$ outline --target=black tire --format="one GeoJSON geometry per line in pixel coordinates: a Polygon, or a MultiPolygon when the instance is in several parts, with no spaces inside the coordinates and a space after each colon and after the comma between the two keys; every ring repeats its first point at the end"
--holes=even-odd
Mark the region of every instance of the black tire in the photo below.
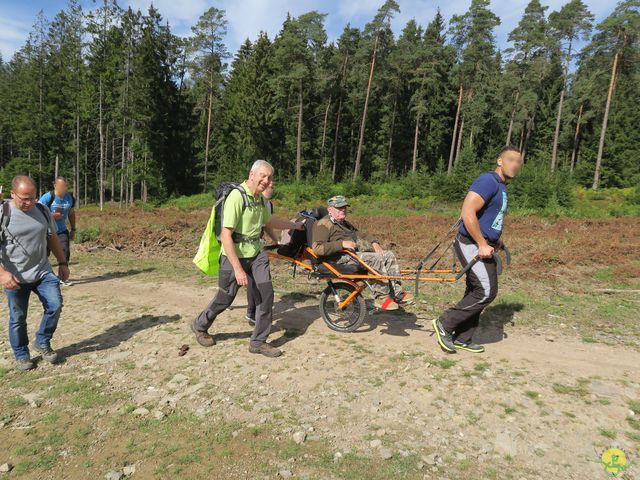
{"type": "MultiPolygon", "coordinates": [[[[320,296],[320,312],[323,319],[329,328],[335,331],[342,332],[352,332],[358,329],[364,321],[367,313],[365,300],[360,293],[346,306],[344,310],[339,310],[331,286],[327,286],[320,296]]],[[[356,288],[349,283],[343,282],[333,282],[333,287],[342,301],[348,297],[356,288]]]]}

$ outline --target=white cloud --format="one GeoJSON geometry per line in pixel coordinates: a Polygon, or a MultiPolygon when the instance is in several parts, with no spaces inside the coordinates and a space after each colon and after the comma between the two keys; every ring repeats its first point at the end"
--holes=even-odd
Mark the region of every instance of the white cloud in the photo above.
{"type": "MultiPolygon", "coordinates": [[[[288,12],[295,16],[311,10],[327,13],[326,27],[330,41],[337,39],[347,23],[362,28],[374,15],[385,0],[215,0],[118,0],[123,8],[130,7],[146,12],[151,2],[171,25],[173,33],[183,36],[191,35],[191,27],[206,10],[212,6],[225,10],[228,21],[227,47],[232,55],[247,38],[256,39],[260,31],[266,31],[272,39],[280,30],[288,12]]],[[[415,18],[418,23],[425,26],[433,19],[439,5],[447,23],[453,14],[463,14],[469,7],[471,0],[398,0],[402,12],[391,21],[394,33],[399,34],[409,19],[415,18]]],[[[5,59],[9,59],[18,48],[24,44],[39,7],[25,2],[18,10],[3,9],[0,15],[0,51],[5,59]]],[[[501,18],[501,24],[496,30],[496,38],[501,49],[507,47],[507,34],[515,28],[529,0],[492,0],[491,9],[501,18]]],[[[596,17],[596,22],[600,21],[613,10],[616,0],[585,0],[596,17]]],[[[66,7],[66,0],[46,1],[45,13],[51,19],[59,9],[66,7]]],[[[561,7],[569,0],[542,0],[543,4],[549,6],[548,13],[561,7]]],[[[85,10],[95,8],[95,3],[90,0],[80,0],[85,10]]]]}
{"type": "Polygon", "coordinates": [[[31,25],[25,23],[14,19],[0,17],[0,52],[4,61],[8,61],[13,55],[25,42],[31,29],[31,25]]]}

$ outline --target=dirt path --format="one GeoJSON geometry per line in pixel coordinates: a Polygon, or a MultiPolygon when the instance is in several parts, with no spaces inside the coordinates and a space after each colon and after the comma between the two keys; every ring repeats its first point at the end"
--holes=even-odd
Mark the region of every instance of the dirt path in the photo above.
{"type": "MultiPolygon", "coordinates": [[[[190,412],[204,419],[212,415],[247,426],[264,424],[275,425],[275,438],[305,431],[307,441],[323,442],[339,457],[351,452],[384,460],[394,457],[407,457],[415,473],[405,478],[492,478],[536,479],[541,478],[607,478],[600,463],[601,452],[616,445],[640,459],[639,444],[625,434],[632,431],[627,417],[638,418],[628,405],[640,399],[639,352],[628,348],[583,343],[575,334],[539,332],[518,325],[518,311],[510,313],[515,324],[487,325],[481,333],[489,343],[485,355],[459,354],[446,357],[436,346],[429,323],[433,316],[418,305],[401,314],[374,314],[364,331],[346,335],[330,331],[320,318],[316,295],[281,293],[276,296],[272,341],[286,352],[282,359],[271,360],[247,353],[247,342],[251,330],[244,318],[245,297],[239,294],[234,309],[224,313],[214,325],[219,344],[208,350],[196,345],[187,322],[207,304],[216,287],[195,287],[172,281],[151,281],[145,272],[120,278],[96,277],[81,269],[76,285],[64,290],[66,308],[54,344],[67,359],[61,366],[40,366],[52,375],[82,374],[105,383],[111,391],[127,394],[141,414],[161,418],[174,412],[190,412]],[[191,347],[185,356],[177,356],[182,344],[191,347]]],[[[318,478],[306,467],[269,461],[274,476],[285,467],[301,478],[318,478]]],[[[3,328],[0,365],[10,367],[10,353],[3,328]]],[[[106,416],[123,407],[120,403],[97,413],[106,416]]],[[[627,472],[628,478],[640,478],[636,467],[627,472]]],[[[154,478],[141,467],[138,478],[154,478]]],[[[75,478],[57,472],[51,478],[75,478]]]]}

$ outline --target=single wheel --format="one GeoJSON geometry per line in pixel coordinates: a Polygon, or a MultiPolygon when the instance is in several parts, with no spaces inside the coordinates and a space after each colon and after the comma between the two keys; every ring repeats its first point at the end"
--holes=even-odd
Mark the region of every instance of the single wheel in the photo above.
{"type": "Polygon", "coordinates": [[[343,282],[331,282],[323,292],[320,297],[320,311],[323,319],[330,329],[341,332],[352,332],[358,329],[364,321],[367,313],[365,300],[360,293],[342,310],[339,309],[339,304],[347,298],[356,288],[349,283],[343,282]]]}

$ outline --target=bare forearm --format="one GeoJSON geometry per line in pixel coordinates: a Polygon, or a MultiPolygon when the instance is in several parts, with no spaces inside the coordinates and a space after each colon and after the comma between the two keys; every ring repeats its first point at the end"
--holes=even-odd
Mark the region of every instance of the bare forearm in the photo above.
{"type": "Polygon", "coordinates": [[[236,252],[235,247],[232,236],[233,231],[227,228],[223,228],[221,234],[221,241],[224,248],[225,254],[234,269],[234,270],[243,268],[242,267],[236,252]]]}
{"type": "Polygon", "coordinates": [[[297,225],[290,221],[277,217],[271,217],[267,223],[265,227],[279,229],[281,230],[296,229],[297,225]]]}
{"type": "Polygon", "coordinates": [[[265,227],[265,232],[274,243],[278,243],[279,240],[278,239],[276,234],[273,229],[272,229],[269,227],[265,227]]]}
{"type": "Polygon", "coordinates": [[[480,226],[475,212],[463,209],[462,214],[462,219],[464,223],[465,228],[469,234],[478,245],[483,245],[487,244],[486,240],[482,235],[480,226]]]}

